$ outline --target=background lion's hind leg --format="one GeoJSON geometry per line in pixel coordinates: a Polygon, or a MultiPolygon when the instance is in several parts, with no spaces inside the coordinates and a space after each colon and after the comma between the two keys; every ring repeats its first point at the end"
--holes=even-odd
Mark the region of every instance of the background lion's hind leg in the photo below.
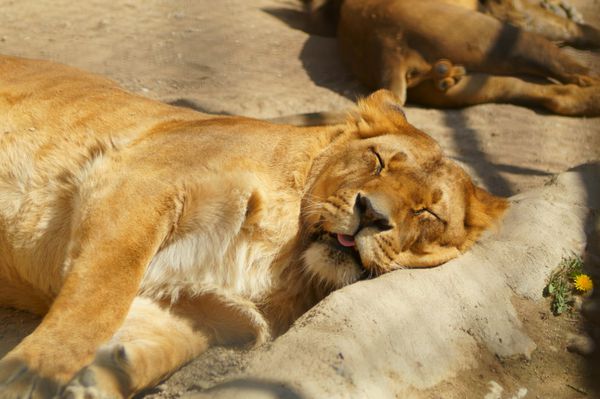
{"type": "Polygon", "coordinates": [[[552,41],[582,48],[600,48],[600,30],[583,22],[581,15],[574,7],[563,0],[529,0],[523,1],[505,0],[501,1],[493,0],[487,0],[482,2],[483,11],[488,13],[497,19],[527,31],[536,33],[552,41]]]}
{"type": "Polygon", "coordinates": [[[409,98],[414,102],[429,106],[444,108],[455,108],[486,103],[508,103],[542,107],[558,114],[573,116],[595,116],[600,115],[600,86],[593,86],[583,87],[573,84],[568,85],[547,83],[543,84],[530,82],[515,77],[497,76],[475,73],[464,77],[454,86],[443,92],[437,89],[431,80],[423,82],[409,91],[409,98]]]}

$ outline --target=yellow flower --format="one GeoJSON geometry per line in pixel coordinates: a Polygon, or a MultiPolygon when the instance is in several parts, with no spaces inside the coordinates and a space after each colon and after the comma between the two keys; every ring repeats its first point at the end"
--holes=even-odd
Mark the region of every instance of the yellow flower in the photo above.
{"type": "Polygon", "coordinates": [[[588,275],[584,274],[580,274],[574,277],[574,284],[576,289],[581,292],[586,292],[592,290],[593,286],[593,283],[591,279],[588,275]]]}

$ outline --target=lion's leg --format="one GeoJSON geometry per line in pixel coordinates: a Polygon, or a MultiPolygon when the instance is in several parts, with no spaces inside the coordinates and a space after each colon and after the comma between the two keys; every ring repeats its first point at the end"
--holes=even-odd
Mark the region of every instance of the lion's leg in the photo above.
{"type": "Polygon", "coordinates": [[[208,347],[210,338],[204,331],[197,329],[192,319],[179,315],[149,299],[137,298],[134,302],[125,322],[110,342],[99,349],[93,363],[81,370],[65,390],[65,394],[72,399],[81,398],[91,399],[100,398],[126,398],[143,389],[152,386],[201,353],[208,347]]]}
{"type": "Polygon", "coordinates": [[[581,87],[576,85],[546,84],[531,83],[518,78],[494,76],[483,74],[472,74],[464,77],[455,85],[443,92],[436,88],[431,81],[423,82],[409,91],[409,100],[426,105],[438,107],[458,107],[486,103],[511,103],[545,107],[555,113],[565,115],[584,115],[589,116],[600,115],[600,86],[581,87]]]}
{"type": "Polygon", "coordinates": [[[263,342],[267,336],[267,325],[262,316],[251,302],[238,298],[211,292],[188,298],[181,299],[175,304],[161,303],[145,298],[136,298],[124,323],[110,342],[99,350],[93,363],[81,370],[64,392],[73,399],[118,398],[127,398],[145,388],[155,385],[183,365],[199,355],[212,343],[241,343],[253,340],[258,343],[263,342]]]}
{"type": "Polygon", "coordinates": [[[491,42],[487,43],[488,51],[483,64],[472,69],[496,75],[513,75],[528,74],[545,78],[550,77],[565,83],[572,83],[582,86],[587,86],[600,83],[597,77],[593,77],[590,69],[578,62],[575,58],[563,51],[556,45],[542,36],[504,24],[502,29],[498,33],[497,37],[492,38],[491,42]]]}
{"type": "Polygon", "coordinates": [[[495,75],[530,75],[555,79],[565,83],[571,83],[586,86],[599,83],[598,78],[593,76],[592,71],[572,56],[561,50],[558,46],[542,36],[499,21],[491,16],[472,11],[465,11],[457,7],[444,18],[437,16],[430,23],[438,28],[419,32],[430,46],[426,48],[430,57],[447,58],[454,62],[465,66],[467,72],[477,72],[495,75]],[[456,30],[457,20],[465,29],[456,30]]]}
{"type": "Polygon", "coordinates": [[[0,398],[50,398],[85,365],[90,362],[99,346],[110,338],[122,323],[135,296],[145,269],[167,235],[173,221],[164,197],[151,199],[158,194],[149,192],[143,185],[135,187],[130,183],[120,185],[117,193],[107,189],[96,194],[86,205],[81,204],[79,211],[80,221],[75,228],[67,257],[70,270],[57,297],[38,328],[0,361],[0,398]],[[138,200],[140,193],[148,193],[147,201],[140,205],[138,200]]]}

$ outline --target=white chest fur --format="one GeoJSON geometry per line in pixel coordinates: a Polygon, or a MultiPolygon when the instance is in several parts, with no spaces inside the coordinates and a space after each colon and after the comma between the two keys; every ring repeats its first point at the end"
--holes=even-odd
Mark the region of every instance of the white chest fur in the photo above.
{"type": "Polygon", "coordinates": [[[252,215],[253,222],[248,227],[248,211],[247,204],[251,195],[238,193],[233,201],[222,202],[214,201],[209,205],[202,205],[203,211],[198,213],[194,224],[196,228],[191,232],[182,236],[160,250],[151,262],[142,281],[141,292],[152,297],[169,299],[174,302],[183,293],[194,296],[207,291],[217,291],[227,293],[253,301],[259,299],[267,292],[278,277],[279,270],[273,269],[273,262],[285,244],[292,240],[298,227],[299,202],[295,196],[279,195],[275,198],[261,195],[266,205],[261,207],[257,214],[252,215]],[[210,219],[205,219],[206,215],[211,215],[210,219]]]}
{"type": "Polygon", "coordinates": [[[176,241],[159,252],[152,261],[147,270],[142,283],[141,292],[154,297],[176,299],[184,292],[191,295],[198,295],[205,291],[217,289],[252,300],[258,298],[269,288],[274,277],[270,266],[276,254],[276,248],[259,242],[253,242],[244,233],[230,238],[217,235],[193,234],[176,241]]]}

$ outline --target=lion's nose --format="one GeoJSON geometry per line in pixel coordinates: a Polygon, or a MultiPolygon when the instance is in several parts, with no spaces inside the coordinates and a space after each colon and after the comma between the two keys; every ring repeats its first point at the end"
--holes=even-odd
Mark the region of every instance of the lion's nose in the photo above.
{"type": "Polygon", "coordinates": [[[357,232],[366,227],[374,227],[381,231],[384,231],[392,229],[389,219],[386,215],[375,209],[370,199],[364,195],[358,194],[355,203],[355,212],[358,212],[360,223],[357,232]]]}

